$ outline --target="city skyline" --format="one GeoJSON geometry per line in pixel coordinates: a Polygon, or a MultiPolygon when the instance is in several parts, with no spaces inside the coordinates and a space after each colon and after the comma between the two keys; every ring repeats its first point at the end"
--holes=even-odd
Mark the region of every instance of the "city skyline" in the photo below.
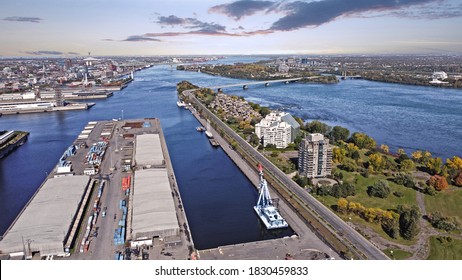
{"type": "Polygon", "coordinates": [[[217,54],[328,54],[462,54],[462,31],[456,27],[462,25],[462,4],[455,0],[400,0],[347,1],[339,0],[305,1],[256,1],[248,0],[232,1],[220,0],[193,1],[175,0],[166,2],[142,0],[130,1],[117,0],[79,1],[47,1],[18,0],[5,2],[0,12],[1,44],[0,56],[62,56],[103,55],[194,55],[217,54]]]}

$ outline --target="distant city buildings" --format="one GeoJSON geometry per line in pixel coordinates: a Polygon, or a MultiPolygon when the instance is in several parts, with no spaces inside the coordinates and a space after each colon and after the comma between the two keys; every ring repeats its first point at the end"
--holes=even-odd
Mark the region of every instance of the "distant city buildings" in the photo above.
{"type": "Polygon", "coordinates": [[[322,134],[316,133],[314,134],[309,134],[306,138],[301,141],[299,148],[298,169],[300,175],[305,177],[312,178],[324,177],[331,174],[332,170],[332,149],[329,143],[329,139],[325,138],[322,134]]]}
{"type": "Polygon", "coordinates": [[[255,133],[262,141],[263,146],[265,147],[269,144],[275,145],[277,149],[278,148],[286,148],[289,144],[293,142],[298,133],[300,126],[290,114],[283,112],[272,112],[263,119],[259,123],[255,125],[255,133]]]}

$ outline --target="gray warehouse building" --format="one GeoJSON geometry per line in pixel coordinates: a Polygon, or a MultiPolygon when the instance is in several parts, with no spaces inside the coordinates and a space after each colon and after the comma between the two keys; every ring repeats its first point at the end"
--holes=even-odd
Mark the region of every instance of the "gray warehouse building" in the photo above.
{"type": "Polygon", "coordinates": [[[76,214],[79,208],[89,182],[89,176],[68,176],[48,179],[26,206],[26,207],[4,236],[0,243],[0,254],[20,255],[24,254],[29,255],[39,251],[41,257],[53,255],[62,256],[66,254],[64,248],[76,214]]]}
{"type": "Polygon", "coordinates": [[[165,166],[165,161],[164,156],[162,150],[159,134],[142,134],[136,136],[135,147],[135,165],[138,166],[152,167],[157,166],[165,166]]]}
{"type": "Polygon", "coordinates": [[[132,233],[133,241],[146,240],[152,240],[153,238],[166,239],[164,238],[179,236],[179,227],[167,172],[167,168],[154,168],[150,169],[136,170],[134,180],[133,203],[132,226],[132,233]]]}

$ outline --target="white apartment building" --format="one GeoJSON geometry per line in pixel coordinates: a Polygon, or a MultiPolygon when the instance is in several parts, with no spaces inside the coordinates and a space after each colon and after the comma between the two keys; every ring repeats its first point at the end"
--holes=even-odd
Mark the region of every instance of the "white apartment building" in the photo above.
{"type": "Polygon", "coordinates": [[[281,119],[282,116],[286,115],[286,113],[272,112],[263,119],[259,123],[255,125],[255,132],[258,137],[263,140],[263,145],[265,148],[268,144],[272,144],[276,146],[276,148],[286,148],[292,141],[292,128],[290,124],[286,122],[281,119]]]}

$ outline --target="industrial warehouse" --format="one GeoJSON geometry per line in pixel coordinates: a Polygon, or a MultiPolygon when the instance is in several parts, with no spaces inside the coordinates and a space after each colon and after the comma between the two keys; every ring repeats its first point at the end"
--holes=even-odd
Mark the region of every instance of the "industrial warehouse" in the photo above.
{"type": "Polygon", "coordinates": [[[77,260],[94,259],[188,259],[194,247],[188,228],[188,224],[184,210],[159,119],[148,119],[124,121],[117,120],[109,121],[89,122],[77,139],[64,153],[56,166],[7,231],[0,242],[0,258],[5,259],[48,259],[66,257],[77,260]],[[164,254],[167,247],[169,254],[164,254]]]}

